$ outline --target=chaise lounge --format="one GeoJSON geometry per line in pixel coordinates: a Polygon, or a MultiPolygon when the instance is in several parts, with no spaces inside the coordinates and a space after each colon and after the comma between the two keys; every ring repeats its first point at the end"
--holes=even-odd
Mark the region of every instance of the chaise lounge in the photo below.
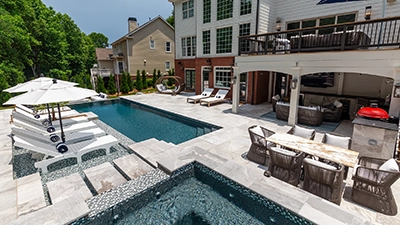
{"type": "Polygon", "coordinates": [[[14,145],[25,149],[45,155],[45,159],[42,160],[35,163],[35,167],[41,169],[43,174],[48,172],[47,168],[50,164],[69,158],[76,158],[79,165],[82,161],[82,156],[87,153],[97,150],[101,149],[105,149],[107,155],[110,154],[110,148],[115,145],[119,142],[116,138],[110,135],[107,135],[76,143],[68,145],[68,151],[61,153],[58,151],[56,147],[27,137],[13,136],[14,141],[14,145]],[[51,158],[46,158],[47,156],[51,156],[51,158]]]}
{"type": "Polygon", "coordinates": [[[229,90],[224,90],[220,89],[214,97],[211,97],[203,99],[200,100],[200,106],[202,103],[206,103],[208,106],[209,108],[211,104],[213,104],[218,103],[226,101],[225,98],[229,90]]]}
{"type": "Polygon", "coordinates": [[[207,88],[199,95],[192,96],[187,98],[187,102],[191,101],[189,100],[193,101],[194,104],[196,104],[196,102],[201,100],[202,99],[210,97],[212,93],[215,90],[212,88],[207,88]]]}

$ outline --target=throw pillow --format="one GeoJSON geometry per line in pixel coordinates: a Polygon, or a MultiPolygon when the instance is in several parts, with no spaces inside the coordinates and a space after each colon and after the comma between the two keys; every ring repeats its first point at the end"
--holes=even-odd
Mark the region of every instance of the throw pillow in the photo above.
{"type": "Polygon", "coordinates": [[[395,159],[392,158],[388,160],[383,164],[379,167],[379,170],[389,171],[393,171],[398,172],[399,170],[398,164],[397,164],[395,159]]]}
{"type": "Polygon", "coordinates": [[[324,143],[331,145],[339,147],[346,149],[349,149],[349,143],[351,139],[350,137],[342,137],[334,135],[329,134],[325,134],[326,136],[326,142],[324,143]]]}
{"type": "Polygon", "coordinates": [[[296,124],[295,127],[293,135],[309,139],[314,131],[313,129],[309,129],[297,126],[296,124]]]}

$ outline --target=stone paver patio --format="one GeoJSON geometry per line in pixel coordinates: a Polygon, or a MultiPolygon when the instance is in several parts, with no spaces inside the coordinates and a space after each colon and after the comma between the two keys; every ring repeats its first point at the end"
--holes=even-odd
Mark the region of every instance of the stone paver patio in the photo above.
{"type": "MultiPolygon", "coordinates": [[[[274,178],[268,178],[263,175],[265,167],[249,161],[244,157],[250,146],[250,141],[247,128],[256,124],[266,127],[277,132],[286,132],[291,126],[283,126],[264,120],[260,116],[273,109],[270,104],[250,105],[241,105],[239,114],[231,114],[231,104],[225,103],[214,105],[210,107],[186,102],[186,97],[190,95],[188,92],[177,96],[158,94],[152,94],[129,96],[125,98],[223,127],[219,130],[189,141],[176,145],[155,140],[150,140],[128,146],[155,166],[159,166],[168,171],[172,171],[179,167],[195,160],[280,204],[293,211],[319,224],[400,224],[400,215],[392,216],[386,216],[353,203],[350,197],[352,181],[349,175],[347,181],[340,207],[274,178]]],[[[11,131],[9,122],[11,110],[1,110],[0,115],[0,169],[0,201],[8,204],[0,204],[0,224],[6,224],[14,220],[13,224],[22,224],[34,218],[36,222],[40,223],[44,221],[57,224],[73,221],[75,215],[84,215],[88,213],[88,207],[82,204],[82,198],[67,198],[62,201],[32,213],[28,213],[18,218],[18,182],[12,179],[13,175],[11,162],[12,156],[12,143],[9,135],[11,131]],[[59,212],[58,207],[68,207],[70,203],[77,206],[70,209],[71,213],[63,219],[54,212],[59,212]],[[42,216],[42,220],[37,219],[42,216]]],[[[351,136],[351,121],[344,121],[336,128],[335,133],[351,136]]],[[[393,185],[393,191],[399,206],[400,200],[400,180],[393,185]]],[[[315,140],[320,141],[323,133],[317,133],[315,140]]]]}

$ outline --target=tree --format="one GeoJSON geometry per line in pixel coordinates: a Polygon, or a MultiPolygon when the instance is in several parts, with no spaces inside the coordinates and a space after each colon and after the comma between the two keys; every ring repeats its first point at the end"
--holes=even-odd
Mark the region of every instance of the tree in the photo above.
{"type": "Polygon", "coordinates": [[[103,79],[100,75],[98,78],[97,76],[97,79],[96,92],[101,93],[99,92],[106,93],[106,90],[103,79]]]}
{"type": "Polygon", "coordinates": [[[144,70],[142,70],[142,78],[141,79],[143,84],[142,88],[143,86],[143,89],[147,89],[148,85],[147,84],[146,71],[144,70]]]}
{"type": "Polygon", "coordinates": [[[132,78],[129,72],[128,74],[127,72],[126,81],[127,82],[129,91],[132,91],[134,88],[133,81],[132,83],[132,78]]]}
{"type": "Polygon", "coordinates": [[[109,79],[108,88],[108,93],[112,95],[116,94],[117,91],[115,81],[114,76],[115,75],[111,74],[109,79]]]}
{"type": "Polygon", "coordinates": [[[139,92],[140,91],[143,89],[143,82],[141,80],[140,74],[140,70],[137,70],[136,77],[136,83],[135,81],[136,88],[139,92]]]}
{"type": "Polygon", "coordinates": [[[129,92],[129,88],[126,77],[127,76],[125,72],[123,72],[121,78],[121,82],[120,91],[125,94],[129,92]]]}
{"type": "Polygon", "coordinates": [[[158,71],[154,68],[152,76],[152,81],[154,88],[155,86],[157,78],[157,76],[156,73],[158,71]]]}
{"type": "Polygon", "coordinates": [[[88,37],[91,38],[92,41],[95,48],[105,48],[109,46],[108,39],[104,34],[100,33],[93,32],[89,34],[88,37]]]}
{"type": "Polygon", "coordinates": [[[174,11],[173,9],[171,15],[167,18],[166,19],[167,22],[173,27],[175,27],[174,12],[174,11]]]}

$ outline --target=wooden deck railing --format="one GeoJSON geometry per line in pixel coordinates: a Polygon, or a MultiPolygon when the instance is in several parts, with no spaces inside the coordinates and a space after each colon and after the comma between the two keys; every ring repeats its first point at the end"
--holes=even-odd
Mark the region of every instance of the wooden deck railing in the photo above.
{"type": "Polygon", "coordinates": [[[360,49],[371,49],[393,47],[400,48],[400,17],[390,17],[381,19],[332,25],[309,28],[262,34],[245,36],[239,37],[239,55],[246,54],[268,54],[291,53],[318,51],[338,51],[360,49]]]}

